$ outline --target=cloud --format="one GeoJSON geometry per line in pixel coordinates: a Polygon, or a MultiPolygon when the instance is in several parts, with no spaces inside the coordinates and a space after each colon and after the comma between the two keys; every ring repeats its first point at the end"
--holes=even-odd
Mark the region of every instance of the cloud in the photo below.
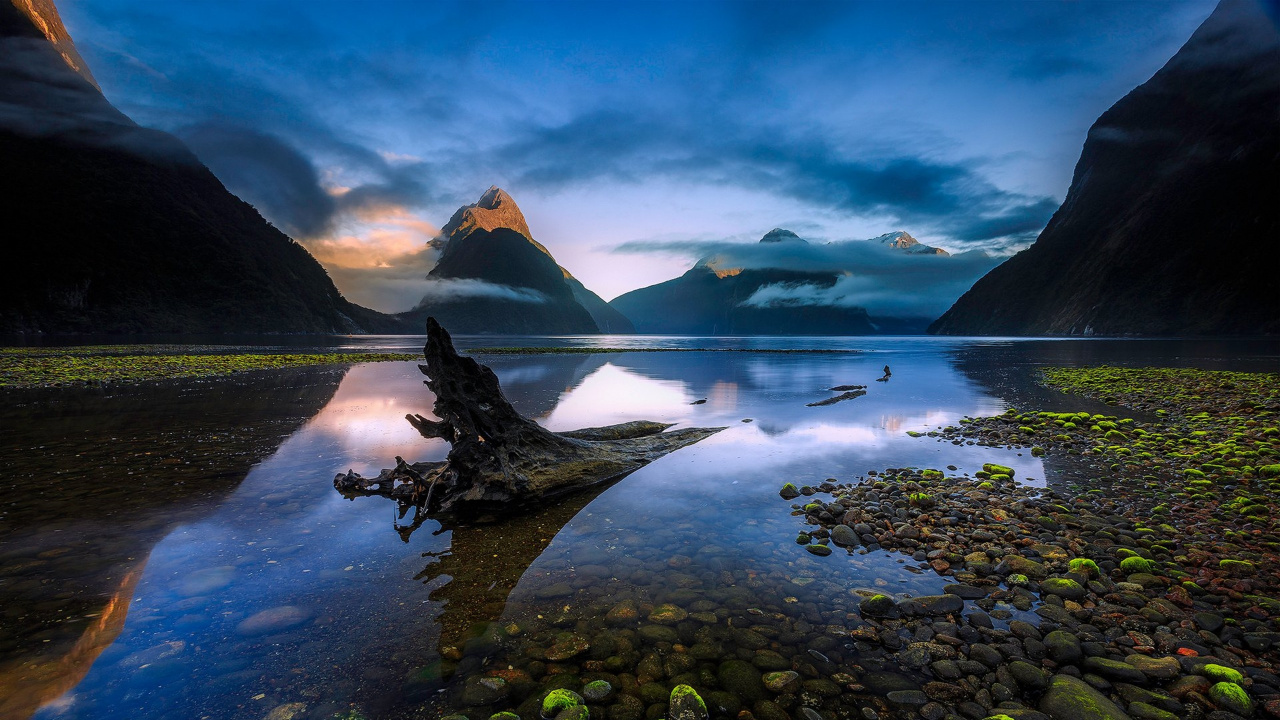
{"type": "Polygon", "coordinates": [[[195,159],[179,142],[164,134],[139,126],[111,105],[91,83],[69,67],[59,52],[47,41],[42,38],[0,36],[0,128],[30,137],[56,137],[65,142],[124,150],[143,155],[154,160],[194,163],[195,159]]]}
{"type": "Polygon", "coordinates": [[[320,176],[310,159],[282,140],[271,135],[246,128],[212,123],[204,123],[181,129],[179,134],[230,191],[253,205],[266,217],[288,234],[296,238],[312,237],[327,231],[338,209],[337,201],[321,186],[320,176]]]}
{"type": "Polygon", "coordinates": [[[422,298],[428,287],[427,275],[438,260],[438,252],[428,243],[440,233],[437,228],[400,205],[361,208],[344,216],[341,229],[331,235],[317,238],[304,238],[301,242],[327,269],[338,288],[353,302],[385,312],[399,312],[409,310],[422,298]]]}
{"type": "Polygon", "coordinates": [[[279,137],[239,125],[205,122],[181,128],[179,135],[232,192],[255,206],[270,220],[290,235],[300,239],[320,236],[331,232],[340,212],[353,212],[390,205],[415,206],[424,204],[428,192],[418,172],[421,162],[390,159],[384,154],[348,145],[345,155],[360,158],[362,174],[374,177],[370,182],[352,187],[326,188],[320,173],[309,156],[279,137]]]}
{"type": "Polygon", "coordinates": [[[426,306],[430,304],[481,298],[496,299],[519,302],[538,303],[546,302],[548,298],[540,292],[529,288],[520,288],[468,278],[460,279],[447,278],[443,279],[429,278],[426,282],[423,296],[419,306],[426,306]]]}
{"type": "Polygon", "coordinates": [[[874,242],[854,240],[826,243],[749,243],[718,241],[628,242],[618,247],[618,253],[664,253],[698,258],[715,268],[776,269],[832,275],[835,283],[805,282],[772,283],[761,287],[741,304],[760,307],[813,306],[862,307],[875,317],[938,317],[979,278],[1002,260],[982,252],[967,252],[949,257],[923,254],[908,254],[874,242]]]}
{"type": "Polygon", "coordinates": [[[658,175],[688,182],[736,186],[789,196],[810,206],[846,215],[884,217],[958,241],[980,245],[1029,243],[1059,205],[1052,197],[1026,195],[1000,189],[983,176],[981,160],[945,161],[906,154],[850,157],[824,139],[797,128],[751,129],[733,122],[692,122],[668,115],[650,115],[637,111],[598,111],[577,116],[563,124],[527,130],[523,137],[498,149],[495,154],[521,170],[519,184],[553,189],[605,179],[628,183],[658,175]]]}

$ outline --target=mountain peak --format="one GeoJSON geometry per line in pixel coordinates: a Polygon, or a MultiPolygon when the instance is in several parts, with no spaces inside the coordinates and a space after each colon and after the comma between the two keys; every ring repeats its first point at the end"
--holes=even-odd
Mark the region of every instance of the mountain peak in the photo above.
{"type": "MultiPolygon", "coordinates": [[[[60,55],[64,63],[100,92],[101,89],[77,49],[70,35],[66,29],[52,0],[11,0],[13,10],[17,11],[30,23],[30,27],[24,27],[22,23],[10,17],[0,18],[0,36],[32,36],[37,33],[49,42],[60,55]]],[[[13,11],[6,9],[6,15],[13,11]]]]}
{"type": "Polygon", "coordinates": [[[797,242],[805,244],[808,243],[792,231],[780,228],[774,228],[763,236],[759,242],[764,243],[797,242]]]}
{"type": "Polygon", "coordinates": [[[442,229],[441,234],[446,243],[466,237],[477,229],[492,231],[503,228],[512,230],[524,236],[541,251],[549,256],[549,251],[534,240],[522,212],[512,197],[504,190],[495,185],[484,192],[476,203],[460,207],[442,229]]]}
{"type": "Polygon", "coordinates": [[[895,231],[871,239],[871,241],[911,254],[921,254],[947,256],[951,255],[947,251],[923,244],[905,231],[895,231]]]}
{"type": "Polygon", "coordinates": [[[520,212],[515,203],[514,199],[504,190],[493,184],[481,197],[475,205],[478,208],[490,210],[496,210],[505,205],[514,208],[516,213],[520,212]]]}

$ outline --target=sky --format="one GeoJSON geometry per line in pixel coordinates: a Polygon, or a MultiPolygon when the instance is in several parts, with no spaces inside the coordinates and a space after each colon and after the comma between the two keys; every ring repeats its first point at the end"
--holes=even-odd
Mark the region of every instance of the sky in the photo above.
{"type": "Polygon", "coordinates": [[[1211,0],[1168,2],[1045,0],[1037,2],[599,2],[368,3],[111,0],[63,0],[62,17],[108,99],[137,122],[180,136],[231,190],[312,251],[351,299],[387,312],[409,309],[435,256],[425,245],[456,209],[496,184],[516,198],[534,235],[568,270],[605,299],[683,274],[705,243],[753,242],[773,227],[785,227],[816,243],[868,238],[899,229],[954,253],[975,249],[1008,254],[1030,243],[1063,199],[1088,128],[1100,113],[1162,66],[1214,8],[1211,0]]]}

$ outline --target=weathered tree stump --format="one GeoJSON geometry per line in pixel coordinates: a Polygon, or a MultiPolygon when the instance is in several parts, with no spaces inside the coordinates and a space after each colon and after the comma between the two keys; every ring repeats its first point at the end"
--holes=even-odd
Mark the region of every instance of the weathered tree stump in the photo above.
{"type": "Polygon", "coordinates": [[[541,500],[622,477],[675,450],[697,442],[725,428],[687,428],[664,433],[672,424],[644,421],[555,433],[520,415],[504,397],[498,379],[490,368],[456,352],[449,334],[432,318],[427,318],[426,364],[419,366],[428,379],[424,382],[436,397],[433,411],[439,421],[412,414],[405,417],[425,438],[442,438],[452,445],[446,461],[409,464],[398,456],[396,468],[385,470],[376,478],[364,478],[353,472],[337,475],[334,486],[347,495],[384,495],[401,501],[402,516],[410,506],[431,512],[541,500]]]}

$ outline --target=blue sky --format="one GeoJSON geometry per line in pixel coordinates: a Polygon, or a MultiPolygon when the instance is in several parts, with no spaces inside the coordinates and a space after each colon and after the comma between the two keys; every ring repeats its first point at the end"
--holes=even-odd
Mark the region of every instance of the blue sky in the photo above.
{"type": "Polygon", "coordinates": [[[520,204],[534,234],[566,267],[605,298],[683,273],[693,258],[669,252],[635,252],[649,242],[669,248],[683,241],[753,241],[777,225],[815,240],[867,238],[899,228],[946,250],[1018,248],[1032,241],[1065,194],[1086,131],[1098,114],[1161,67],[1213,8],[1212,1],[1158,2],[1087,1],[991,2],[397,3],[66,0],[60,5],[66,24],[110,100],[136,120],[180,135],[231,189],[313,250],[352,299],[386,310],[405,310],[432,257],[421,246],[459,205],[473,201],[492,183],[506,188],[520,204]]]}

